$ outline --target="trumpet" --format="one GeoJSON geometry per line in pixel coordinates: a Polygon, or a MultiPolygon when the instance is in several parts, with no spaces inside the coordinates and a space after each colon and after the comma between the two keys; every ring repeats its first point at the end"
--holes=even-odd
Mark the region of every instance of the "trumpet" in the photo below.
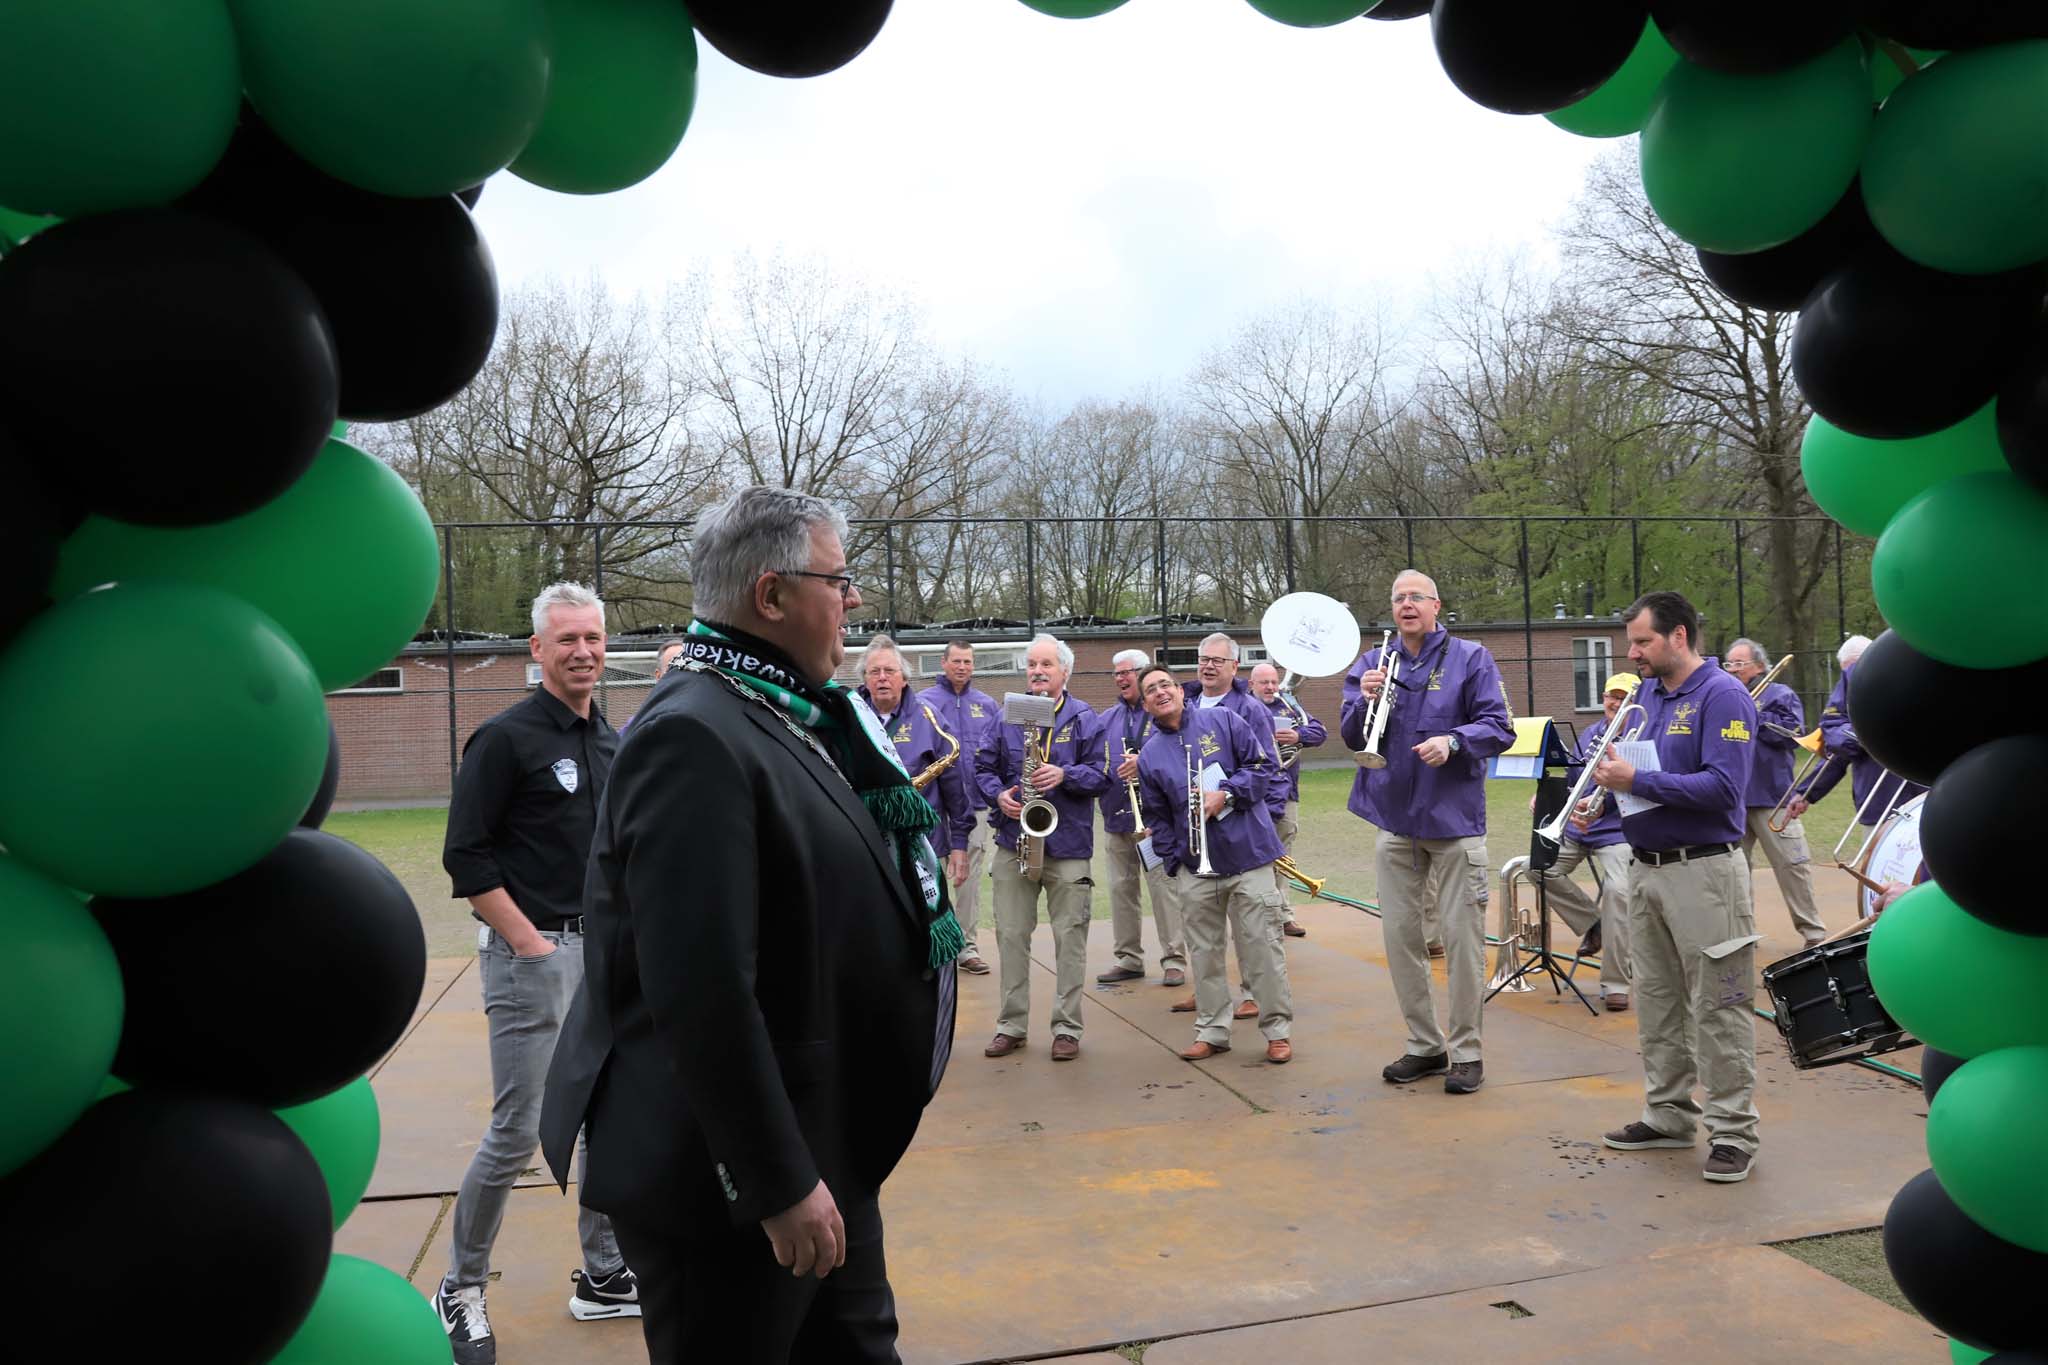
{"type": "Polygon", "coordinates": [[[1393,631],[1383,631],[1383,640],[1378,653],[1378,662],[1387,675],[1377,697],[1369,700],[1364,725],[1363,748],[1353,754],[1356,764],[1369,769],[1381,769],[1387,767],[1388,759],[1382,751],[1388,716],[1394,702],[1394,690],[1400,667],[1400,656],[1398,652],[1389,653],[1393,631]]]}
{"type": "Polygon", "coordinates": [[[1188,823],[1190,848],[1197,853],[1198,863],[1194,876],[1210,879],[1218,875],[1211,865],[1206,834],[1207,819],[1204,809],[1204,792],[1200,784],[1200,769],[1193,749],[1185,749],[1189,795],[1188,823]]]}
{"type": "Polygon", "coordinates": [[[926,705],[921,708],[936,734],[951,744],[950,752],[935,760],[911,780],[915,789],[922,791],[959,760],[961,746],[958,739],[944,730],[939,724],[930,706],[926,705]]]}
{"type": "Polygon", "coordinates": [[[1790,664],[1794,657],[1790,652],[1780,657],[1778,662],[1751,687],[1749,696],[1754,703],[1768,686],[1772,684],[1790,664]]]}
{"type": "Polygon", "coordinates": [[[1772,810],[1767,822],[1772,833],[1783,833],[1793,820],[1790,811],[1791,802],[1803,789],[1808,789],[1825,773],[1835,760],[1835,756],[1824,747],[1821,738],[1821,730],[1817,727],[1808,734],[1796,738],[1795,742],[1810,752],[1772,810]]]}
{"type": "MultiPolygon", "coordinates": [[[[1145,822],[1141,807],[1138,784],[1135,774],[1127,782],[1129,808],[1134,824],[1134,833],[1142,833],[1145,828],[1145,822]]],[[[1122,741],[1124,754],[1128,757],[1137,754],[1137,748],[1127,735],[1122,741]]]]}
{"type": "Polygon", "coordinates": [[[1588,758],[1578,780],[1555,818],[1535,832],[1537,836],[1552,845],[1560,845],[1569,820],[1587,794],[1586,789],[1592,780],[1595,767],[1608,756],[1615,743],[1637,740],[1647,722],[1647,711],[1639,703],[1630,702],[1621,706],[1603,733],[1599,744],[1588,758]],[[1622,725],[1632,710],[1638,717],[1632,729],[1622,734],[1622,725]]]}

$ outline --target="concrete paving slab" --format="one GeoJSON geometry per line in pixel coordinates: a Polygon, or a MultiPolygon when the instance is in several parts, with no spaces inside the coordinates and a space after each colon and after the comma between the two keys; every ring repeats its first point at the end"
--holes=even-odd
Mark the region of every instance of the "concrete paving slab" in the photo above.
{"type": "Polygon", "coordinates": [[[1578,1365],[1633,1365],[1647,1358],[1667,1358],[1681,1342],[1687,1355],[1724,1359],[1940,1360],[1946,1339],[1918,1318],[1899,1312],[1767,1247],[1731,1247],[1344,1313],[1156,1343],[1145,1354],[1146,1365],[1241,1365],[1246,1361],[1285,1361],[1292,1365],[1352,1365],[1364,1361],[1489,1365],[1564,1356],[1578,1365]],[[1505,1303],[1517,1305],[1526,1316],[1515,1316],[1505,1303]]]}
{"type": "MultiPolygon", "coordinates": [[[[468,974],[475,961],[473,957],[429,958],[420,1001],[416,1005],[406,1030],[368,1073],[373,1079],[425,1016],[445,998],[456,984],[468,974]]],[[[472,981],[470,990],[477,990],[472,981]]]]}
{"type": "Polygon", "coordinates": [[[407,1277],[441,1220],[445,1202],[437,1197],[365,1202],[359,1205],[335,1235],[334,1250],[372,1261],[407,1277]]]}

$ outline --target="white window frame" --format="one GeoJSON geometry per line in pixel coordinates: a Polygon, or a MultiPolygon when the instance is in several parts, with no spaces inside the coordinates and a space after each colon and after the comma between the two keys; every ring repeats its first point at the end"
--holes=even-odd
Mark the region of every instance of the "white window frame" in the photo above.
{"type": "Polygon", "coordinates": [[[1604,696],[1602,689],[1605,679],[1613,674],[1613,643],[1610,637],[1573,637],[1574,713],[1594,713],[1604,710],[1604,696]],[[1581,697],[1590,697],[1591,705],[1583,704],[1581,697]]]}
{"type": "Polygon", "coordinates": [[[389,686],[352,686],[335,690],[327,695],[397,695],[405,693],[403,664],[393,664],[373,671],[370,678],[387,673],[394,675],[396,680],[395,685],[389,686]]]}
{"type": "MultiPolygon", "coordinates": [[[[976,676],[1023,675],[1029,641],[1018,642],[975,642],[973,646],[976,676]]],[[[909,678],[927,683],[934,682],[943,677],[944,644],[899,644],[899,650],[905,658],[909,678]]]]}

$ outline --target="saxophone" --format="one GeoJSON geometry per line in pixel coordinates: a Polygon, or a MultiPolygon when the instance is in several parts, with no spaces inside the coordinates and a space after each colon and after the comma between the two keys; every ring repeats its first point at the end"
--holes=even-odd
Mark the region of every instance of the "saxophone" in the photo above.
{"type": "Polygon", "coordinates": [[[1059,812],[1045,796],[1033,793],[1031,779],[1042,763],[1038,738],[1040,732],[1035,726],[1022,731],[1025,742],[1019,796],[1022,803],[1018,849],[1019,870],[1026,879],[1035,882],[1042,880],[1046,840],[1059,825],[1059,812]]]}
{"type": "Polygon", "coordinates": [[[951,744],[951,751],[935,760],[912,779],[912,786],[921,792],[958,761],[961,751],[959,739],[944,730],[939,724],[930,706],[925,704],[921,709],[937,735],[951,744]]]}

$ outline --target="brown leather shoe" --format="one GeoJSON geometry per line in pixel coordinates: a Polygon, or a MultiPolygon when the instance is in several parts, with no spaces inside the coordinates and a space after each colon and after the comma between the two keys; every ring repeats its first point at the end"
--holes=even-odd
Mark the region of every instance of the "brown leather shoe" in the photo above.
{"type": "Polygon", "coordinates": [[[1214,1044],[1203,1041],[1197,1041],[1190,1047],[1179,1052],[1181,1058],[1192,1062],[1206,1060],[1230,1051],[1229,1044],[1214,1044]]]}
{"type": "Polygon", "coordinates": [[[1183,1013],[1195,1012],[1197,1008],[1197,996],[1191,995],[1174,1003],[1170,1008],[1170,1012],[1183,1013]]]}
{"type": "Polygon", "coordinates": [[[1427,944],[1427,955],[1433,959],[1441,959],[1445,957],[1445,948],[1441,942],[1427,944]]]}
{"type": "Polygon", "coordinates": [[[1605,993],[1603,1000],[1605,1009],[1610,1012],[1622,1012],[1630,1009],[1630,996],[1627,992],[1605,993]]]}
{"type": "Polygon", "coordinates": [[[1025,1048],[1027,1041],[1023,1038],[998,1032],[984,1051],[984,1057],[1000,1058],[1025,1048]]]}
{"type": "Polygon", "coordinates": [[[1266,1060],[1274,1064],[1284,1064],[1290,1061],[1292,1056],[1291,1042],[1287,1039],[1273,1039],[1268,1041],[1266,1049],[1266,1060]]]}
{"type": "Polygon", "coordinates": [[[979,956],[966,956],[958,959],[957,964],[959,970],[978,975],[989,974],[990,969],[986,962],[979,956]]]}
{"type": "Polygon", "coordinates": [[[1283,925],[1283,931],[1286,936],[1295,937],[1307,937],[1307,931],[1303,926],[1290,918],[1283,925]]]}
{"type": "Polygon", "coordinates": [[[1238,1004],[1233,1011],[1232,1018],[1238,1020],[1258,1019],[1260,1013],[1260,1009],[1256,1001],[1248,997],[1238,1004]]]}
{"type": "Polygon", "coordinates": [[[1081,1048],[1079,1039],[1066,1035],[1057,1035],[1054,1040],[1051,1049],[1051,1057],[1053,1061],[1066,1061],[1078,1058],[1081,1048]]]}
{"type": "Polygon", "coordinates": [[[1186,980],[1184,972],[1177,968],[1167,968],[1162,976],[1161,986],[1169,988],[1179,988],[1185,986],[1186,980]]]}
{"type": "Polygon", "coordinates": [[[1097,975],[1095,979],[1099,984],[1115,984],[1142,979],[1146,973],[1141,969],[1135,969],[1117,965],[1097,975]]]}

